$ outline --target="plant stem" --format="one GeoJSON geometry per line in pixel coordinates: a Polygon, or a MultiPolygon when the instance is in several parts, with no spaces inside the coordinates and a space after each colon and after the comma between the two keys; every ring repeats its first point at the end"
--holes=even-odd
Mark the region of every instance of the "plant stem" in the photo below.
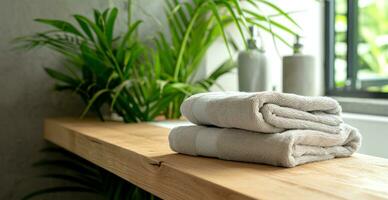
{"type": "Polygon", "coordinates": [[[131,17],[132,13],[131,11],[132,7],[132,0],[128,0],[127,11],[128,12],[127,19],[128,23],[127,21],[128,25],[129,28],[131,25],[131,19],[132,15],[131,17]]]}
{"type": "Polygon", "coordinates": [[[197,7],[195,12],[190,22],[186,31],[181,45],[179,51],[177,62],[175,67],[174,76],[174,80],[178,80],[181,64],[185,50],[189,37],[190,33],[199,14],[202,8],[201,6],[199,7],[197,7]]]}

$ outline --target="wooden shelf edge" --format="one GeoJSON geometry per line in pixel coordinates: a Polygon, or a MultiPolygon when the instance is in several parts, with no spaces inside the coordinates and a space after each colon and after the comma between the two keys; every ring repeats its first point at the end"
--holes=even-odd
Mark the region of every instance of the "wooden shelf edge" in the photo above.
{"type": "MultiPolygon", "coordinates": [[[[250,200],[257,199],[215,184],[208,181],[184,172],[158,159],[147,157],[139,154],[128,149],[102,141],[97,138],[89,136],[73,130],[64,125],[60,120],[54,119],[46,119],[44,123],[44,138],[49,141],[89,161],[151,193],[163,199],[180,199],[184,200],[191,199],[233,199],[250,200]]],[[[155,125],[146,125],[150,127],[155,125]]]]}
{"type": "Polygon", "coordinates": [[[273,199],[356,199],[388,199],[388,160],[371,156],[356,154],[349,158],[343,158],[308,164],[301,166],[287,169],[263,165],[225,161],[208,158],[186,156],[172,152],[168,146],[168,129],[145,123],[135,124],[127,124],[115,122],[101,122],[90,119],[57,118],[44,120],[44,138],[73,153],[154,194],[163,199],[180,199],[184,200],[197,199],[230,199],[234,200],[273,199]]]}

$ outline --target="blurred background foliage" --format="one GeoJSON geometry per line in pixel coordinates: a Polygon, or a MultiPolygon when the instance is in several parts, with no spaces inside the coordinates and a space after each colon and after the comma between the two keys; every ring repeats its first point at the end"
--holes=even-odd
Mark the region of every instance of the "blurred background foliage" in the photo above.
{"type": "MultiPolygon", "coordinates": [[[[358,69],[357,73],[358,79],[357,89],[378,92],[388,92],[388,11],[388,1],[384,0],[358,0],[358,49],[358,53],[357,57],[358,61],[358,69]]],[[[346,61],[347,51],[346,37],[347,27],[347,0],[335,0],[336,12],[336,20],[335,24],[336,34],[336,44],[335,49],[336,53],[335,70],[335,78],[337,88],[342,88],[346,86],[346,71],[347,65],[346,61]]]]}

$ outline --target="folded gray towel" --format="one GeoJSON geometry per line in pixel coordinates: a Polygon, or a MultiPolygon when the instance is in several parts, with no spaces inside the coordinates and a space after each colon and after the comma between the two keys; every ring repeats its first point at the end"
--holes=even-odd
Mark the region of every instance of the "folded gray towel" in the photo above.
{"type": "Polygon", "coordinates": [[[274,92],[247,93],[235,92],[212,92],[194,95],[185,100],[181,107],[181,113],[190,121],[199,125],[212,125],[227,128],[236,128],[265,133],[276,133],[291,129],[308,129],[322,131],[330,133],[338,133],[341,131],[340,124],[343,122],[340,116],[341,108],[336,100],[326,97],[307,97],[289,94],[274,92]]]}
{"type": "Polygon", "coordinates": [[[183,126],[172,129],[169,136],[169,143],[171,149],[177,152],[190,155],[213,157],[228,160],[259,163],[287,167],[293,167],[302,164],[311,162],[331,159],[337,157],[346,157],[352,155],[360,146],[361,136],[357,130],[347,125],[342,124],[342,130],[337,134],[330,134],[314,130],[289,130],[282,133],[270,134],[261,134],[239,129],[232,129],[198,126],[183,126]]]}

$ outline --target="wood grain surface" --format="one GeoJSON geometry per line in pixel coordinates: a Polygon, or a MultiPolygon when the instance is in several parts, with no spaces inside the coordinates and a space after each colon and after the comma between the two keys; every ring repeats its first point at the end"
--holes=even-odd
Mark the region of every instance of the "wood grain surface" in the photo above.
{"type": "Polygon", "coordinates": [[[185,156],[171,151],[168,145],[168,135],[169,129],[145,123],[135,124],[126,124],[118,122],[102,122],[92,119],[84,119],[59,118],[55,119],[46,119],[44,126],[44,138],[94,163],[144,189],[164,199],[179,199],[183,200],[196,199],[234,199],[238,200],[251,199],[388,199],[388,160],[360,154],[356,154],[349,158],[344,158],[308,164],[292,168],[282,168],[255,164],[226,161],[210,158],[185,156]]]}

